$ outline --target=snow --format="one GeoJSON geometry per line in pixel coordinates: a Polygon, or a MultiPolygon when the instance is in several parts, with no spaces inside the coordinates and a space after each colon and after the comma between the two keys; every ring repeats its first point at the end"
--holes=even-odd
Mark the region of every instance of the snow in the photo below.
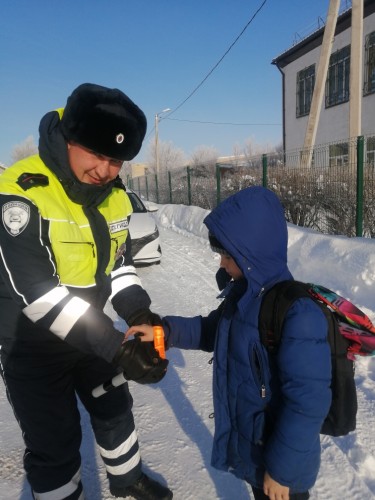
{"type": "MultiPolygon", "coordinates": [[[[144,386],[130,383],[134,401],[134,413],[145,471],[172,488],[175,500],[243,500],[252,498],[249,487],[230,474],[217,471],[209,465],[213,432],[211,385],[212,370],[209,353],[171,349],[166,353],[170,361],[167,376],[157,386],[144,386]]],[[[217,306],[215,273],[218,267],[218,256],[212,253],[207,242],[207,231],[202,222],[207,210],[179,205],[158,205],[159,209],[154,215],[160,230],[163,254],[161,264],[137,269],[138,273],[153,302],[152,309],[159,314],[204,315],[217,306]]],[[[354,302],[375,321],[375,240],[360,238],[332,237],[289,225],[289,265],[296,279],[316,282],[333,289],[354,302]]],[[[322,437],[322,464],[317,482],[311,493],[311,500],[340,500],[347,497],[353,500],[369,500],[375,497],[375,358],[360,358],[356,364],[356,379],[359,402],[357,430],[349,435],[341,438],[322,437]]],[[[28,500],[32,498],[22,467],[23,444],[20,432],[1,384],[0,389],[0,499],[15,499],[28,500]]],[[[104,468],[94,442],[87,414],[81,409],[83,434],[82,451],[82,475],[87,500],[110,499],[104,468]]],[[[125,325],[108,305],[106,310],[119,329],[125,329],[125,325]]]]}

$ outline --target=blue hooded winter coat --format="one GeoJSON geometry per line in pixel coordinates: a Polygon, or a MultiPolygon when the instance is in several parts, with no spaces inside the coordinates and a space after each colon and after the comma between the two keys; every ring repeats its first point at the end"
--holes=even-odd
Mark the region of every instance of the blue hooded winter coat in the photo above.
{"type": "Polygon", "coordinates": [[[293,278],[287,266],[287,227],[282,206],[273,191],[260,187],[250,187],[239,192],[224,201],[203,220],[208,229],[234,259],[245,277],[230,283],[225,291],[225,300],[206,317],[187,318],[167,316],[163,319],[168,345],[188,349],[214,350],[213,394],[215,418],[215,430],[211,465],[221,470],[228,471],[262,489],[265,470],[280,484],[290,487],[291,493],[307,491],[315,483],[320,463],[320,428],[330,406],[331,398],[330,382],[331,378],[330,350],[327,340],[327,322],[320,308],[309,298],[298,299],[289,310],[285,321],[280,345],[276,359],[270,359],[259,338],[258,316],[263,294],[277,282],[293,278]]]}

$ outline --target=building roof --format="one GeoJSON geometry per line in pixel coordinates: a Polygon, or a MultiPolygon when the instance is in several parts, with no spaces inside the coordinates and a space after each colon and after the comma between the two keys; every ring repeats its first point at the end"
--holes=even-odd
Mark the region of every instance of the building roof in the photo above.
{"type": "MultiPolygon", "coordinates": [[[[321,46],[325,27],[323,26],[312,33],[302,40],[285,51],[274,59],[272,61],[273,64],[280,68],[284,67],[317,47],[321,46]]],[[[351,7],[340,14],[337,19],[335,35],[337,35],[351,26],[351,7]]],[[[364,18],[375,12],[375,0],[364,0],[364,18]]]]}

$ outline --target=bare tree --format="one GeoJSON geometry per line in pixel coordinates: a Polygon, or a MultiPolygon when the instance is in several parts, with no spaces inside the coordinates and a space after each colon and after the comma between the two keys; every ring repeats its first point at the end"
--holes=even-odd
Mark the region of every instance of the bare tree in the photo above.
{"type": "Polygon", "coordinates": [[[233,155],[230,162],[232,166],[237,167],[243,165],[244,159],[245,161],[245,156],[243,150],[240,145],[237,142],[233,147],[233,155]]]}
{"type": "Polygon", "coordinates": [[[273,150],[277,153],[282,153],[283,151],[283,144],[284,143],[281,142],[277,143],[273,150]]]}
{"type": "Polygon", "coordinates": [[[180,167],[186,164],[186,160],[184,152],[180,149],[174,146],[172,142],[159,142],[159,149],[160,167],[162,171],[167,172],[180,167]]]}
{"type": "Polygon", "coordinates": [[[15,146],[14,147],[11,153],[12,162],[14,163],[22,159],[27,157],[38,153],[38,149],[34,142],[33,136],[28,136],[23,142],[15,146]]]}
{"type": "Polygon", "coordinates": [[[211,174],[215,171],[215,166],[217,162],[219,155],[217,150],[211,147],[205,146],[200,146],[195,149],[190,158],[190,162],[189,163],[196,173],[197,176],[202,176],[204,177],[211,174]]]}
{"type": "MultiPolygon", "coordinates": [[[[187,160],[185,154],[182,150],[178,148],[171,142],[167,142],[159,141],[158,146],[159,168],[161,173],[165,174],[167,171],[171,171],[182,166],[186,164],[187,160]]],[[[156,173],[156,158],[155,143],[152,141],[150,141],[147,152],[146,161],[148,165],[148,171],[151,173],[156,173]]]]}
{"type": "Polygon", "coordinates": [[[279,146],[275,146],[270,144],[264,144],[256,143],[253,138],[248,138],[245,142],[245,146],[241,146],[238,142],[232,147],[233,155],[223,158],[224,162],[230,165],[235,168],[237,167],[252,166],[258,162],[262,155],[266,153],[268,154],[276,152],[279,146]]]}
{"type": "Polygon", "coordinates": [[[132,176],[132,166],[131,162],[127,161],[124,161],[122,165],[119,174],[119,176],[125,184],[127,183],[127,179],[132,176]]]}

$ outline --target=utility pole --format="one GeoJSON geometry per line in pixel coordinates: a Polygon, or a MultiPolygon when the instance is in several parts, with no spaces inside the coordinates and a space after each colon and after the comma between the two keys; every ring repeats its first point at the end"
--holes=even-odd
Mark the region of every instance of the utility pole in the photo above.
{"type": "Polygon", "coordinates": [[[350,81],[349,120],[349,136],[351,139],[360,135],[361,135],[362,87],[362,72],[363,18],[363,0],[352,0],[351,29],[351,44],[350,67],[350,81]]]}
{"type": "Polygon", "coordinates": [[[155,116],[155,155],[156,171],[156,175],[160,174],[159,173],[159,159],[158,140],[158,113],[156,113],[155,116]]]}
{"type": "Polygon", "coordinates": [[[158,129],[159,117],[163,114],[172,110],[170,108],[166,108],[160,112],[155,114],[155,127],[154,125],[155,131],[155,153],[156,171],[156,175],[159,175],[159,156],[158,135],[158,129]]]}
{"type": "Polygon", "coordinates": [[[329,62],[336,26],[338,13],[340,5],[340,0],[330,0],[329,8],[327,16],[326,25],[324,31],[317,72],[316,76],[311,105],[305,136],[304,147],[304,152],[302,156],[302,166],[311,167],[312,153],[312,149],[315,142],[317,129],[325,87],[329,62]]]}

